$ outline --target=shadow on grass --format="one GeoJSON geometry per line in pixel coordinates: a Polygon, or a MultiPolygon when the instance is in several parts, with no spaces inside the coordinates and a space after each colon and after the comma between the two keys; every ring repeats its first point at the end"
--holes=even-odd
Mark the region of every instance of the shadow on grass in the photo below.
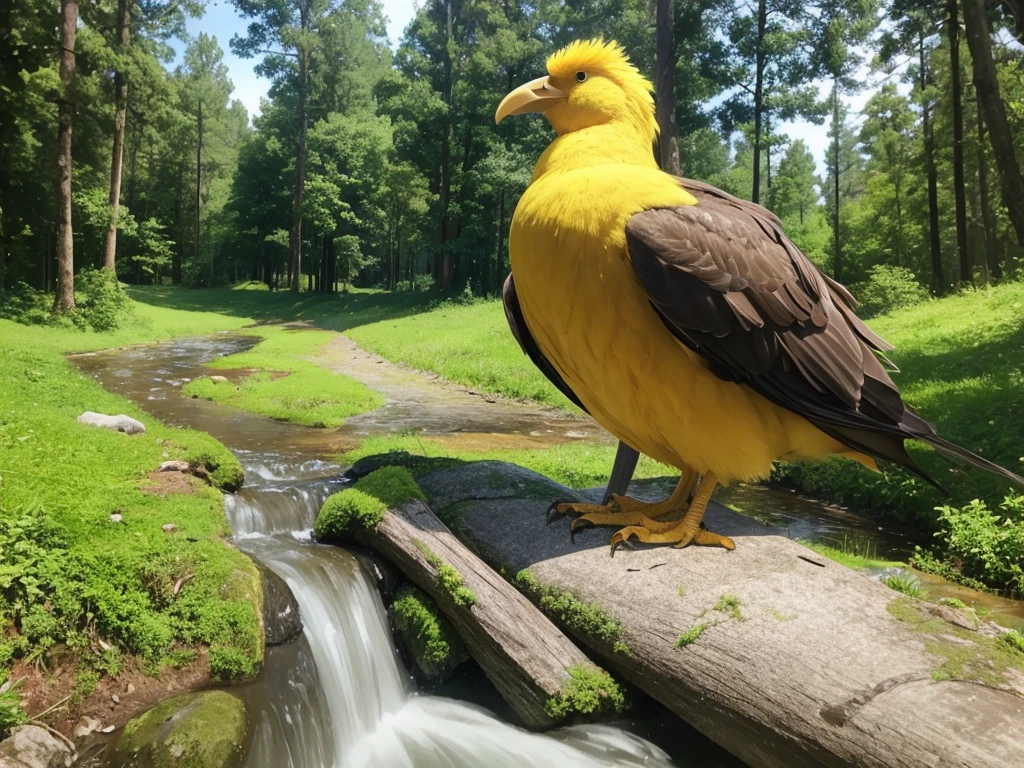
{"type": "Polygon", "coordinates": [[[450,294],[434,291],[393,293],[381,292],[363,292],[331,295],[309,294],[296,295],[286,291],[251,290],[242,288],[185,289],[176,287],[134,287],[128,291],[135,301],[157,307],[197,312],[208,312],[253,319],[259,322],[305,321],[319,328],[337,331],[425,312],[453,298],[450,294]]]}

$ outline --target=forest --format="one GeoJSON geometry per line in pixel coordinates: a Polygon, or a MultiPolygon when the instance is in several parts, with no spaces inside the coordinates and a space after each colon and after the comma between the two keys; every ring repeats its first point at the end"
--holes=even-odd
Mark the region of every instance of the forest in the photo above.
{"type": "Polygon", "coordinates": [[[616,38],[658,89],[663,167],[761,203],[779,215],[794,241],[827,273],[856,288],[868,314],[1016,274],[1024,251],[1024,182],[1016,158],[1024,138],[1023,4],[1014,0],[725,0],[520,2],[516,0],[426,0],[392,50],[381,5],[373,0],[232,0],[249,23],[245,37],[186,36],[185,18],[203,14],[202,2],[110,0],[12,0],[0,13],[0,280],[7,304],[60,313],[74,307],[74,277],[93,285],[92,269],[111,269],[123,283],[204,287],[258,279],[272,289],[329,293],[359,286],[397,291],[434,287],[479,296],[497,294],[507,270],[506,240],[509,220],[551,130],[540,119],[493,123],[494,108],[504,93],[543,70],[545,56],[574,38],[616,38]],[[253,60],[272,84],[257,116],[237,101],[223,59],[225,47],[253,60]],[[796,117],[810,121],[829,137],[823,178],[807,145],[779,128],[796,117]],[[849,112],[845,99],[868,84],[860,114],[849,112]],[[182,60],[175,66],[174,39],[188,40],[182,60]]]}

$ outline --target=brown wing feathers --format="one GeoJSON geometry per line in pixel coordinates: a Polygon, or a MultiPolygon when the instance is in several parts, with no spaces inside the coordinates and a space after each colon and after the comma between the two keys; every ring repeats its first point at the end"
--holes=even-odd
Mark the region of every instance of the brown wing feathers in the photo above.
{"type": "Polygon", "coordinates": [[[866,327],[854,312],[856,302],[844,287],[822,274],[783,233],[779,220],[767,210],[697,181],[679,180],[697,199],[699,205],[646,211],[632,217],[625,228],[632,265],[651,302],[672,334],[705,358],[713,372],[723,379],[747,384],[773,402],[799,414],[847,446],[877,458],[900,464],[932,482],[906,453],[903,443],[908,436],[925,440],[943,452],[1024,485],[1024,479],[936,436],[934,428],[906,407],[882,363],[890,364],[881,353],[893,348],[866,327]]]}

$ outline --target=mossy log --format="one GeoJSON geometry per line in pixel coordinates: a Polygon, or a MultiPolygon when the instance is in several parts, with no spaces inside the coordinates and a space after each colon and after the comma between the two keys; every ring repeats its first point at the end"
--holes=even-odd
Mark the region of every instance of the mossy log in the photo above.
{"type": "MultiPolygon", "coordinates": [[[[609,554],[610,528],[585,530],[570,539],[567,519],[546,526],[544,513],[550,501],[581,496],[528,470],[496,462],[479,462],[418,478],[429,502],[489,564],[506,567],[518,585],[611,670],[653,697],[712,739],[754,767],[865,766],[1007,768],[1024,765],[1024,656],[1005,636],[970,613],[905,597],[872,579],[822,557],[752,520],[715,505],[707,513],[708,528],[735,538],[735,552],[714,548],[646,548],[609,554]]],[[[599,490],[585,498],[600,500],[599,490]]]]}
{"type": "Polygon", "coordinates": [[[578,714],[595,715],[618,712],[623,704],[623,694],[613,679],[596,665],[521,593],[461,543],[422,501],[413,499],[385,513],[370,529],[347,526],[347,534],[362,545],[370,547],[398,567],[417,586],[431,596],[456,627],[467,649],[527,727],[544,730],[578,714]]]}

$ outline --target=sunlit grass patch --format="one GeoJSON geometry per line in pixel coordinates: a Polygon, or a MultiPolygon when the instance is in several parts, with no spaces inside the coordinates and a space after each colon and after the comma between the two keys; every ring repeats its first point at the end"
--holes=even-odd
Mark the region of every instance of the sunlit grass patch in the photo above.
{"type": "Polygon", "coordinates": [[[237,384],[205,378],[196,379],[183,387],[182,394],[200,397],[273,418],[313,427],[338,427],[347,417],[371,410],[384,404],[384,397],[350,377],[329,371],[309,361],[333,335],[329,332],[306,330],[294,331],[279,327],[264,327],[257,330],[263,341],[251,350],[217,359],[208,366],[217,369],[255,369],[237,384]]]}

